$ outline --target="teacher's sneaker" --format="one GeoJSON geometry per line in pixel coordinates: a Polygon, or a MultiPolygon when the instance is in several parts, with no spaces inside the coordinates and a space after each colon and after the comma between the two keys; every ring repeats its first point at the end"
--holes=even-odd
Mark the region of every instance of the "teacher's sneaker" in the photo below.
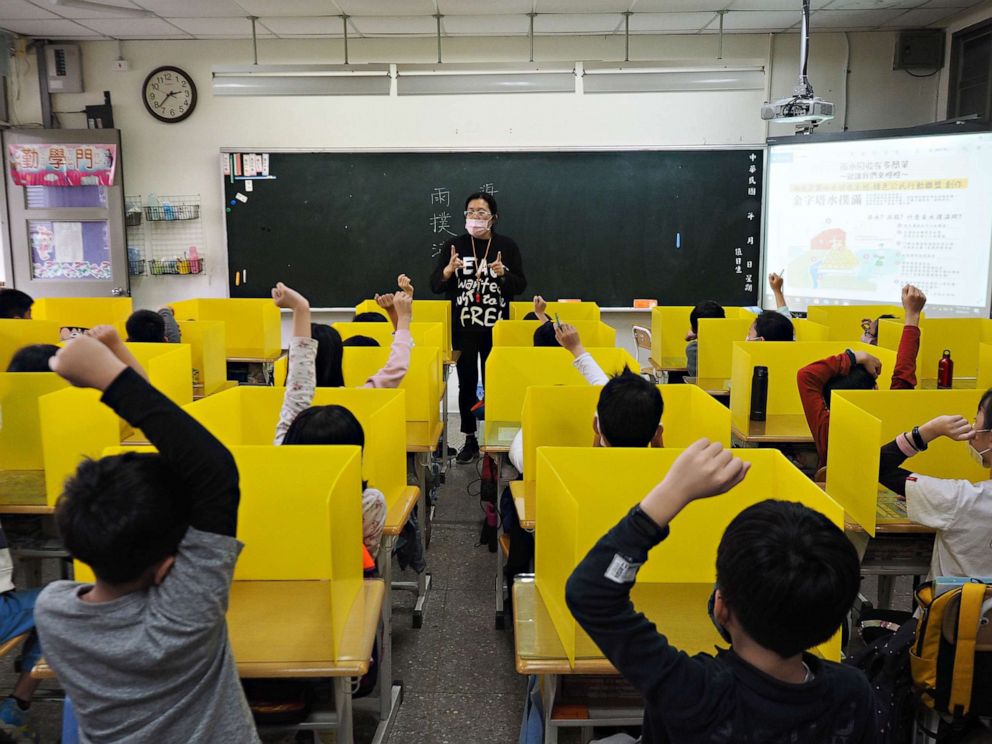
{"type": "Polygon", "coordinates": [[[460,464],[467,464],[472,462],[479,456],[479,445],[475,436],[468,435],[462,448],[458,453],[456,457],[456,462],[460,464]]]}

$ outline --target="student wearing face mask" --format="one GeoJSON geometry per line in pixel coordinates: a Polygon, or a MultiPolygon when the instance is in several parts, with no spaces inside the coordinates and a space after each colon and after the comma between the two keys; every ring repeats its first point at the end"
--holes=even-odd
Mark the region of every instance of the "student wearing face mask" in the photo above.
{"type": "Polygon", "coordinates": [[[974,423],[958,415],[941,416],[898,436],[881,449],[879,482],[906,498],[907,512],[910,520],[937,530],[928,579],[943,576],[979,577],[992,575],[992,537],[989,527],[992,522],[992,479],[973,483],[967,480],[944,479],[915,474],[901,467],[906,459],[927,448],[932,441],[943,436],[968,447],[970,455],[986,469],[992,466],[992,388],[981,397],[974,423]]]}
{"type": "Polygon", "coordinates": [[[461,430],[466,436],[465,444],[457,456],[457,463],[471,463],[479,453],[475,418],[471,409],[477,402],[477,389],[481,365],[483,385],[485,381],[485,363],[492,348],[492,330],[497,320],[509,317],[509,302],[527,287],[519,248],[511,238],[494,232],[499,214],[494,195],[487,193],[473,193],[466,199],[464,212],[466,233],[453,239],[442,251],[431,277],[431,288],[435,294],[444,294],[452,304],[453,347],[461,352],[457,365],[461,430]]]}

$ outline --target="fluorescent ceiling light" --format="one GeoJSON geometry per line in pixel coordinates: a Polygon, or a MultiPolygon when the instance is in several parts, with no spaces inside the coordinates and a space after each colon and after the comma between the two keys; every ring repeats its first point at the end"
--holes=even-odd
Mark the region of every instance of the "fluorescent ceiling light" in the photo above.
{"type": "Polygon", "coordinates": [[[765,74],[762,66],[667,67],[656,63],[626,63],[584,63],[583,89],[585,93],[593,94],[604,93],[702,91],[765,90],[765,74]]]}
{"type": "Polygon", "coordinates": [[[548,65],[500,63],[478,64],[440,64],[432,65],[402,65],[397,68],[397,95],[497,94],[502,93],[575,93],[575,73],[572,65],[553,64],[548,65]]]}
{"type": "Polygon", "coordinates": [[[213,90],[215,96],[313,96],[336,95],[389,95],[391,80],[388,65],[245,65],[237,66],[225,65],[212,68],[213,90]]]}
{"type": "Polygon", "coordinates": [[[82,10],[87,10],[100,13],[106,13],[118,17],[139,17],[146,18],[156,16],[153,12],[137,8],[124,7],[93,1],[95,0],[50,0],[51,5],[58,7],[72,8],[82,10]]]}

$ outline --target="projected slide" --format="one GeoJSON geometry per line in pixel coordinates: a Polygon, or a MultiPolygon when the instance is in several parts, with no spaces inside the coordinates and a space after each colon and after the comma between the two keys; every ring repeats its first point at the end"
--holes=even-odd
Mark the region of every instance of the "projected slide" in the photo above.
{"type": "Polygon", "coordinates": [[[992,251],[992,133],[979,133],[770,146],[768,155],[764,268],[766,273],[785,269],[786,299],[793,310],[804,310],[810,304],[850,304],[898,302],[901,286],[910,281],[927,293],[929,314],[986,315],[990,307],[990,255],[992,251]]]}

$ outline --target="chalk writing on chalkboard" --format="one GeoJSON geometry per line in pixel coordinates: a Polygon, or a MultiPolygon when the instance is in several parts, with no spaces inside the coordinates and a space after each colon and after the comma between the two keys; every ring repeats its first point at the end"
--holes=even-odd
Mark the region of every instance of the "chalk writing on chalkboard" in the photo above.
{"type": "Polygon", "coordinates": [[[447,187],[439,186],[432,189],[430,195],[431,214],[428,223],[432,231],[433,238],[432,247],[432,258],[436,258],[442,251],[447,242],[447,236],[454,236],[458,234],[452,231],[452,218],[450,206],[450,192],[447,187]]]}

